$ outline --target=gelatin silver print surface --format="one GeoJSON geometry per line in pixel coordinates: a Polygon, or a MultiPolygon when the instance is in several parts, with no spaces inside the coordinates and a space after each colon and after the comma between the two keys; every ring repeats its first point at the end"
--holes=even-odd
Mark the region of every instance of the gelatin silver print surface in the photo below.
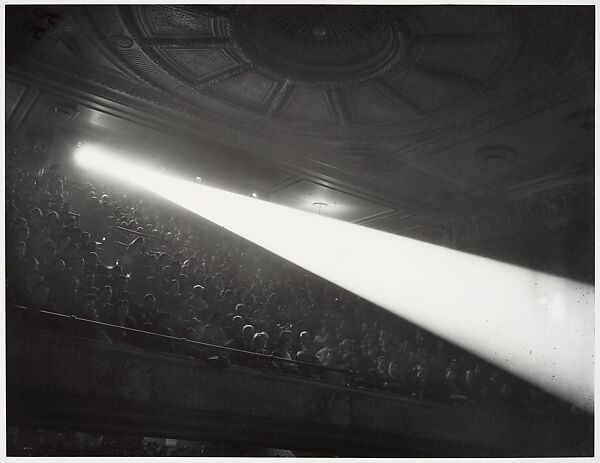
{"type": "Polygon", "coordinates": [[[594,214],[595,6],[522,5],[228,4],[171,4],[7,5],[5,11],[6,452],[7,456],[386,457],[588,457],[594,454],[594,214]]]}

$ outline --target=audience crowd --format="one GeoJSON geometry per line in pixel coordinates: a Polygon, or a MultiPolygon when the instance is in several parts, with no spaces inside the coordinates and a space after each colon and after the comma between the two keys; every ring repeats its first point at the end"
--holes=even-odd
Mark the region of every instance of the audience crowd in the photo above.
{"type": "MultiPolygon", "coordinates": [[[[231,233],[156,198],[137,196],[129,192],[110,191],[100,184],[66,178],[57,166],[35,172],[12,159],[6,166],[7,303],[103,322],[111,325],[201,342],[184,344],[183,355],[325,380],[343,380],[354,386],[386,389],[411,397],[495,407],[549,408],[566,406],[550,396],[392,314],[231,233]],[[247,355],[245,351],[265,356],[247,355]]],[[[168,351],[175,349],[173,339],[94,324],[79,333],[107,343],[168,351]]]]}

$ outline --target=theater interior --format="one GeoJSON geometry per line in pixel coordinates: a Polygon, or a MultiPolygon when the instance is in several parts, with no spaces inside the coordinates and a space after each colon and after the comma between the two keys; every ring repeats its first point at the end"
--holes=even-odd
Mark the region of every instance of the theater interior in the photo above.
{"type": "MultiPolygon", "coordinates": [[[[14,5],[5,7],[6,447],[8,456],[564,457],[593,455],[594,129],[595,35],[594,6],[438,5],[14,5]],[[501,325],[500,281],[483,280],[478,304],[499,320],[494,336],[476,336],[478,314],[458,308],[469,285],[461,264],[454,266],[456,297],[435,290],[446,253],[457,258],[479,258],[500,268],[540,275],[581,292],[581,300],[560,307],[535,309],[522,308],[520,326],[501,325]],[[197,210],[172,199],[168,175],[268,207],[278,205],[301,212],[299,233],[277,237],[289,247],[319,250],[325,273],[244,234],[244,227],[277,228],[251,215],[239,230],[210,220],[199,192],[197,210]],[[110,171],[103,152],[156,167],[156,183],[145,183],[134,170],[99,174],[75,163],[75,153],[86,150],[110,171]],[[378,239],[426,249],[413,286],[412,255],[379,252],[378,239]],[[413,303],[414,311],[394,311],[373,294],[375,282],[393,290],[401,308],[413,303]],[[326,251],[338,245],[358,256],[339,271],[326,251]],[[560,346],[532,366],[538,339],[560,346]],[[420,293],[431,293],[439,313],[418,306],[420,293]],[[556,392],[548,381],[535,381],[538,366],[567,393],[556,392]],[[341,221],[348,231],[331,239],[325,228],[341,221]],[[565,329],[548,341],[551,321],[556,314],[565,329]],[[573,375],[561,367],[564,358],[580,360],[573,375]],[[506,359],[493,355],[497,345],[507,349],[506,359]],[[372,268],[360,260],[371,248],[372,268]],[[475,333],[466,341],[461,326],[475,333]]],[[[515,300],[530,300],[507,278],[502,290],[515,300]]],[[[211,206],[226,215],[242,215],[217,199],[211,206]]]]}

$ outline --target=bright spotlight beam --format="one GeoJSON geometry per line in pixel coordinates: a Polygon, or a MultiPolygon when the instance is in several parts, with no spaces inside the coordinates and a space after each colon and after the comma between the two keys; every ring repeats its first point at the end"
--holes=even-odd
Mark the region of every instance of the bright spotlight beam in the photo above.
{"type": "Polygon", "coordinates": [[[594,287],[546,274],[297,210],[175,178],[148,167],[120,158],[101,148],[85,145],[76,152],[76,161],[80,166],[150,191],[179,205],[420,326],[586,410],[593,412],[594,287]]]}

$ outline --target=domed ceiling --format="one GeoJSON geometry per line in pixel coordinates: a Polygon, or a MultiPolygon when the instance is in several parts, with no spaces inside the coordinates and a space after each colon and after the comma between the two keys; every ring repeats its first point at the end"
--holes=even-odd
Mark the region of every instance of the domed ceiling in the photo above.
{"type": "Polygon", "coordinates": [[[51,7],[22,7],[7,14],[7,49],[11,49],[7,86],[7,132],[15,136],[48,130],[47,139],[58,139],[63,132],[129,141],[133,145],[158,152],[172,166],[198,173],[223,188],[256,191],[273,201],[310,210],[316,204],[327,203],[326,215],[483,254],[495,247],[497,255],[530,254],[527,264],[550,269],[549,259],[557,262],[556,268],[587,262],[584,274],[593,270],[594,102],[594,11],[592,7],[460,5],[198,5],[102,5],[51,7]],[[54,27],[47,18],[61,18],[54,27]]]}
{"type": "Polygon", "coordinates": [[[474,104],[489,88],[502,80],[520,50],[522,40],[518,22],[506,8],[441,9],[401,7],[292,5],[244,6],[222,9],[191,6],[130,6],[90,15],[103,39],[119,49],[122,62],[139,76],[184,102],[245,124],[276,126],[277,130],[329,134],[337,130],[356,136],[427,128],[451,108],[455,118],[458,105],[474,104]]]}

